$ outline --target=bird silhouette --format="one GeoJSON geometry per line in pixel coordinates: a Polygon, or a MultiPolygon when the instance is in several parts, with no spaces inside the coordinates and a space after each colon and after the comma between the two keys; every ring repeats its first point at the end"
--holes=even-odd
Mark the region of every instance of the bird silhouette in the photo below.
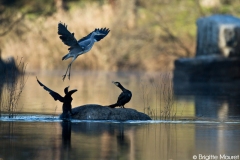
{"type": "Polygon", "coordinates": [[[47,87],[39,81],[37,77],[36,76],[37,81],[41,87],[42,86],[46,91],[48,91],[50,95],[51,95],[54,99],[56,102],[57,100],[63,103],[62,108],[64,116],[65,115],[66,115],[70,112],[71,115],[73,115],[72,111],[72,107],[71,103],[73,99],[72,99],[71,95],[78,90],[75,89],[70,91],[68,91],[69,86],[64,89],[65,96],[63,97],[59,94],[56,92],[55,92],[47,87]]]}
{"type": "Polygon", "coordinates": [[[122,108],[126,108],[123,106],[130,101],[132,96],[132,95],[131,91],[128,90],[123,87],[119,82],[114,82],[113,80],[112,84],[113,83],[122,90],[122,92],[119,96],[117,102],[117,103],[110,105],[107,107],[114,108],[118,106],[122,108]]]}
{"type": "Polygon", "coordinates": [[[74,33],[70,33],[67,28],[67,25],[63,24],[60,22],[58,25],[58,35],[60,35],[59,37],[65,45],[69,46],[68,51],[69,49],[69,53],[62,57],[62,60],[66,60],[71,57],[72,57],[72,60],[68,66],[68,67],[64,76],[63,74],[63,82],[67,74],[67,72],[69,72],[68,77],[70,80],[70,76],[71,66],[73,62],[78,56],[87,52],[90,51],[93,46],[95,42],[99,41],[105,37],[110,31],[108,28],[104,28],[98,29],[98,28],[93,31],[85,37],[84,37],[77,41],[75,37],[74,38],[74,33]]]}

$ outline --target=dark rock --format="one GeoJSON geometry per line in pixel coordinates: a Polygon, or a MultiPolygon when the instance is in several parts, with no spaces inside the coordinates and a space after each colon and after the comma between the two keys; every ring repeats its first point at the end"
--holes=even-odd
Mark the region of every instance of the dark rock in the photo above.
{"type": "MultiPolygon", "coordinates": [[[[126,108],[110,108],[108,107],[95,104],[87,104],[89,105],[85,105],[77,107],[72,109],[73,114],[71,118],[73,119],[84,120],[119,120],[123,121],[128,120],[151,120],[151,118],[147,115],[143,113],[139,112],[134,109],[126,108]]],[[[61,114],[60,117],[61,118],[67,118],[66,115],[61,114]]]]}
{"type": "Polygon", "coordinates": [[[19,71],[16,65],[15,60],[13,57],[10,57],[5,60],[1,59],[1,54],[0,57],[0,71],[1,75],[6,74],[7,69],[9,73],[9,71],[16,73],[19,73],[19,71]]]}
{"type": "Polygon", "coordinates": [[[202,17],[197,20],[197,43],[196,56],[209,55],[219,55],[225,57],[240,57],[240,42],[239,44],[240,38],[240,19],[231,15],[211,15],[213,16],[202,17]]]}
{"type": "Polygon", "coordinates": [[[189,82],[203,82],[205,83],[210,82],[228,82],[239,81],[240,79],[240,58],[233,57],[231,58],[227,58],[215,56],[198,56],[200,57],[192,58],[182,58],[175,61],[174,80],[174,82],[182,82],[180,83],[189,82]]]}
{"type": "Polygon", "coordinates": [[[204,17],[197,19],[197,39],[196,58],[181,58],[175,61],[174,78],[174,84],[175,86],[179,85],[184,86],[183,83],[187,84],[188,87],[188,83],[197,82],[211,83],[222,82],[240,82],[240,19],[231,15],[211,15],[213,16],[204,17]]]}

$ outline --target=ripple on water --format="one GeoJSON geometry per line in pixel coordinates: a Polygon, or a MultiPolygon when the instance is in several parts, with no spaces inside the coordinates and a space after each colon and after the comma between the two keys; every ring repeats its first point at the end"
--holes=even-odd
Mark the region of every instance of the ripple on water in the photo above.
{"type": "Polygon", "coordinates": [[[0,121],[12,121],[27,122],[60,122],[61,120],[60,121],[59,116],[47,115],[30,115],[26,114],[28,115],[17,115],[12,118],[10,118],[6,115],[4,115],[0,117],[0,121]]]}
{"type": "MultiPolygon", "coordinates": [[[[233,123],[234,124],[240,124],[240,122],[239,120],[229,121],[225,121],[207,120],[189,120],[185,119],[187,120],[147,120],[143,121],[139,120],[119,121],[113,120],[71,120],[71,122],[76,123],[86,122],[99,123],[129,123],[133,124],[144,123],[149,123],[149,124],[153,123],[157,124],[158,123],[171,123],[192,124],[190,123],[196,124],[200,123],[211,124],[225,123],[229,124],[233,123]]],[[[0,121],[7,121],[26,122],[60,122],[63,120],[59,119],[59,116],[53,115],[39,115],[23,114],[21,115],[17,115],[12,118],[10,118],[6,115],[2,115],[0,118],[0,121]]]]}

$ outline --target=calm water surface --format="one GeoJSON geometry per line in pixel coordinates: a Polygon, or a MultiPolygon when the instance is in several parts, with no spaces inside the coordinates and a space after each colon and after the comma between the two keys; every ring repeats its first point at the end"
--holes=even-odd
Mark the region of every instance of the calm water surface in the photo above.
{"type": "Polygon", "coordinates": [[[218,155],[223,154],[232,155],[239,155],[240,147],[240,123],[219,123],[203,122],[199,123],[177,122],[147,122],[143,123],[139,122],[127,122],[123,123],[117,122],[92,122],[86,122],[81,122],[7,122],[0,122],[0,137],[1,141],[0,150],[0,158],[5,159],[66,159],[87,159],[91,160],[100,159],[133,159],[141,160],[152,159],[157,160],[161,159],[165,160],[174,159],[191,159],[195,155],[218,155]]]}
{"type": "Polygon", "coordinates": [[[218,156],[222,155],[237,156],[236,158],[240,159],[240,103],[238,90],[229,90],[225,88],[218,87],[218,91],[210,90],[203,92],[198,88],[189,89],[182,86],[169,89],[170,82],[171,75],[162,73],[120,73],[98,72],[89,72],[73,73],[70,82],[67,78],[63,83],[61,78],[62,72],[38,72],[29,75],[26,86],[19,103],[21,113],[11,120],[5,116],[0,117],[0,160],[11,159],[88,159],[92,160],[99,159],[161,159],[165,160],[176,159],[192,159],[195,154],[197,159],[201,159],[200,155],[209,155],[218,156]],[[73,107],[85,104],[99,104],[106,105],[115,103],[120,91],[111,81],[119,81],[128,89],[132,91],[133,95],[131,102],[125,106],[129,108],[134,108],[141,112],[145,112],[151,115],[154,120],[150,121],[128,121],[124,122],[110,121],[81,121],[63,122],[59,120],[57,115],[61,113],[61,103],[55,100],[42,88],[36,82],[36,75],[43,84],[63,95],[63,89],[70,84],[70,89],[79,89],[73,96],[73,107]],[[171,99],[172,105],[172,112],[176,115],[173,120],[169,121],[162,120],[160,116],[166,105],[166,98],[171,99]],[[175,92],[174,96],[170,95],[175,92]]]}

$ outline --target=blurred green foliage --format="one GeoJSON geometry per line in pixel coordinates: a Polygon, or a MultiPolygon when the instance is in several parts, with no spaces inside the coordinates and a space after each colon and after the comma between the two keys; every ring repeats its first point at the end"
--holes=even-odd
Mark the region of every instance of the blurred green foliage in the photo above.
{"type": "MultiPolygon", "coordinates": [[[[218,0],[220,5],[212,6],[211,7],[201,6],[201,0],[183,0],[185,1],[177,0],[147,0],[129,0],[131,1],[135,1],[136,9],[139,16],[144,15],[144,18],[138,18],[138,25],[146,25],[156,31],[161,32],[156,30],[155,26],[158,26],[158,20],[163,20],[169,24],[168,27],[174,26],[175,28],[173,31],[176,35],[187,32],[189,36],[195,36],[195,25],[194,21],[199,17],[214,14],[232,14],[237,16],[240,15],[240,0],[218,0]]],[[[56,2],[60,1],[64,4],[63,7],[64,10],[70,10],[75,8],[83,7],[87,4],[92,3],[97,3],[101,5],[108,3],[115,3],[122,0],[30,0],[0,0],[0,15],[10,11],[13,14],[17,12],[26,13],[28,18],[35,18],[41,16],[50,16],[57,11],[56,2]]]]}
{"type": "Polygon", "coordinates": [[[41,15],[50,15],[56,11],[56,9],[54,7],[54,0],[31,0],[33,1],[25,0],[1,0],[1,4],[8,9],[12,11],[16,11],[24,13],[35,14],[40,16],[41,15]]]}
{"type": "MultiPolygon", "coordinates": [[[[96,48],[90,51],[96,56],[84,57],[93,63],[91,64],[97,68],[113,68],[117,69],[127,67],[149,69],[156,70],[164,67],[159,65],[168,66],[173,69],[173,65],[168,65],[177,58],[182,57],[190,57],[194,56],[195,51],[196,29],[196,20],[200,17],[215,14],[231,14],[240,18],[240,0],[29,0],[0,0],[0,37],[5,37],[5,40],[0,39],[0,46],[3,50],[4,54],[14,53],[16,49],[8,49],[12,44],[22,46],[21,41],[31,39],[27,48],[32,48],[26,51],[22,50],[22,55],[31,57],[31,53],[38,51],[42,55],[51,55],[52,59],[47,65],[43,64],[37,64],[40,66],[49,67],[49,64],[53,64],[58,56],[59,52],[65,55],[65,51],[60,46],[61,42],[57,40],[56,29],[57,23],[60,21],[67,23],[75,35],[82,36],[90,32],[93,27],[110,27],[111,31],[108,37],[96,48]],[[34,44],[44,44],[42,50],[36,49],[34,44]],[[100,56],[99,52],[104,52],[106,57],[100,56]],[[110,60],[113,55],[116,57],[116,61],[110,60]],[[11,31],[11,35],[4,36],[11,31]],[[52,56],[54,51],[57,57],[52,56]],[[34,37],[38,35],[40,38],[34,37]],[[214,4],[209,2],[216,2],[214,4]],[[42,34],[43,30],[45,34],[42,34]]],[[[90,68],[88,63],[82,67],[90,68]]],[[[84,63],[79,60],[79,64],[84,64],[84,63]]],[[[54,66],[51,68],[56,68],[60,66],[54,66]]],[[[23,45],[27,45],[26,41],[23,45]]]]}

